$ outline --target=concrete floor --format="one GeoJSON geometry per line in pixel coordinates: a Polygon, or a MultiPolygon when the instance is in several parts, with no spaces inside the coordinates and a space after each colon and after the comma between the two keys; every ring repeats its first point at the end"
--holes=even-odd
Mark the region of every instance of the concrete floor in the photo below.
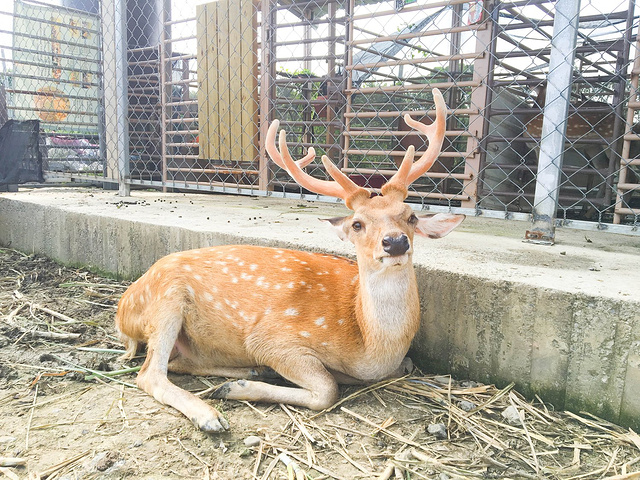
{"type": "MultiPolygon", "coordinates": [[[[421,293],[423,326],[411,350],[415,361],[424,369],[500,384],[515,381],[525,394],[541,394],[560,408],[588,410],[612,420],[640,427],[640,237],[605,232],[558,229],[554,247],[522,242],[528,223],[468,216],[461,226],[448,236],[440,240],[416,239],[414,259],[421,293]]],[[[161,193],[154,191],[135,191],[125,200],[108,190],[79,188],[42,188],[0,194],[0,245],[45,255],[67,264],[80,264],[133,279],[142,273],[158,258],[173,251],[218,244],[247,243],[327,252],[350,256],[354,254],[353,246],[339,240],[325,223],[316,219],[347,215],[349,210],[339,204],[245,196],[161,193]]]]}

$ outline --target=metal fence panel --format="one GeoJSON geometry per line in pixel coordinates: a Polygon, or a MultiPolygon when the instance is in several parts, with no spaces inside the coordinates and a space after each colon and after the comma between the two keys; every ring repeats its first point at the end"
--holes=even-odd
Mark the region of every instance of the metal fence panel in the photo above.
{"type": "MultiPolygon", "coordinates": [[[[101,18],[88,8],[76,20],[44,21],[40,32],[27,35],[14,28],[25,14],[3,10],[12,23],[5,33],[3,84],[8,96],[7,112],[12,118],[22,112],[50,119],[64,111],[69,119],[89,123],[98,130],[64,130],[65,136],[88,142],[85,152],[95,152],[103,175],[132,186],[293,196],[308,195],[267,158],[262,139],[271,120],[280,120],[294,157],[302,157],[312,145],[319,155],[327,154],[356,182],[375,191],[392,175],[409,144],[420,153],[426,148],[425,139],[408,128],[403,118],[406,112],[428,124],[431,120],[433,87],[443,90],[449,109],[445,146],[435,166],[412,185],[409,199],[417,208],[457,211],[503,217],[529,218],[534,213],[536,185],[541,178],[540,147],[548,135],[560,135],[559,185],[550,192],[557,220],[566,224],[603,226],[621,224],[637,230],[640,212],[638,110],[638,25],[636,0],[562,0],[568,5],[580,5],[573,59],[570,63],[571,84],[565,133],[543,128],[544,108],[555,86],[551,70],[556,2],[549,0],[303,0],[279,3],[268,0],[120,0],[127,10],[119,30],[127,33],[126,59],[112,57],[112,2],[102,2],[101,18]],[[19,103],[19,76],[47,76],[57,87],[67,83],[77,88],[62,101],[53,90],[39,93],[30,85],[31,97],[49,100],[52,105],[19,103]],[[46,55],[30,62],[46,64],[42,74],[21,73],[34,40],[30,35],[46,40],[46,55]],[[95,46],[83,39],[83,29],[105,37],[104,56],[89,57],[95,46]],[[126,65],[126,97],[117,93],[117,62],[126,65]],[[109,148],[110,137],[126,143],[126,154],[109,148]],[[104,86],[97,100],[85,90],[93,83],[104,86]],[[72,113],[71,100],[84,100],[83,107],[72,113]],[[70,36],[79,31],[79,38],[62,36],[62,25],[70,36]],[[60,63],[75,58],[76,66],[60,63]]],[[[328,178],[318,158],[306,168],[312,176],[328,178]]],[[[59,0],[74,5],[98,0],[59,0]]],[[[75,157],[65,152],[64,162],[71,166],[75,157]]],[[[59,136],[60,131],[50,128],[46,135],[59,136]]]]}

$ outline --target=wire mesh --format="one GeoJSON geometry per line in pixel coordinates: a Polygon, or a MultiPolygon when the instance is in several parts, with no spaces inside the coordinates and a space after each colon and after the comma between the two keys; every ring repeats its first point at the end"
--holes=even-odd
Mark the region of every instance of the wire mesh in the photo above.
{"type": "MultiPolygon", "coordinates": [[[[129,162],[121,180],[129,184],[197,190],[307,194],[267,157],[263,141],[269,122],[279,119],[293,156],[300,159],[312,145],[319,155],[326,154],[358,184],[377,190],[395,171],[406,149],[413,144],[419,154],[426,149],[426,140],[406,125],[404,114],[429,124],[433,114],[433,87],[441,89],[448,106],[446,141],[434,167],[411,186],[409,201],[432,208],[531,214],[541,174],[538,168],[555,13],[553,0],[521,0],[505,2],[486,0],[305,0],[281,2],[259,0],[126,0],[127,127],[129,162]]],[[[560,219],[638,225],[640,209],[640,137],[638,133],[638,16],[635,0],[581,0],[562,165],[559,181],[557,215],[560,219]]],[[[103,72],[110,80],[113,66],[101,62],[101,34],[106,27],[104,1],[98,16],[98,0],[63,0],[68,7],[54,9],[42,3],[17,0],[14,7],[0,6],[2,50],[2,82],[7,106],[0,111],[7,118],[41,118],[49,167],[118,179],[117,165],[102,153],[123,117],[100,92],[103,72]],[[40,20],[38,27],[21,25],[33,16],[40,20]]],[[[306,169],[312,176],[327,179],[325,169],[316,158],[306,169]]]]}

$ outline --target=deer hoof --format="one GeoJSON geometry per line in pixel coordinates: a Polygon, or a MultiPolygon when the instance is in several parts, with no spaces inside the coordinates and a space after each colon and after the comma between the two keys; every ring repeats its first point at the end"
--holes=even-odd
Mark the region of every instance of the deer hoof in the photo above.
{"type": "Polygon", "coordinates": [[[216,411],[212,417],[202,419],[198,418],[192,418],[191,420],[197,428],[205,432],[211,433],[215,433],[224,431],[230,428],[229,424],[225,418],[221,414],[216,411]]]}

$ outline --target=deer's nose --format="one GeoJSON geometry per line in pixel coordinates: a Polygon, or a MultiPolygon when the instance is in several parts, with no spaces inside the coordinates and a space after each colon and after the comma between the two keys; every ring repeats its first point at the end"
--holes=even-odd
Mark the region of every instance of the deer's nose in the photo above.
{"type": "Polygon", "coordinates": [[[400,235],[395,237],[391,236],[385,236],[382,241],[382,245],[385,252],[392,256],[399,256],[405,254],[409,250],[410,246],[408,238],[404,233],[400,235]]]}

